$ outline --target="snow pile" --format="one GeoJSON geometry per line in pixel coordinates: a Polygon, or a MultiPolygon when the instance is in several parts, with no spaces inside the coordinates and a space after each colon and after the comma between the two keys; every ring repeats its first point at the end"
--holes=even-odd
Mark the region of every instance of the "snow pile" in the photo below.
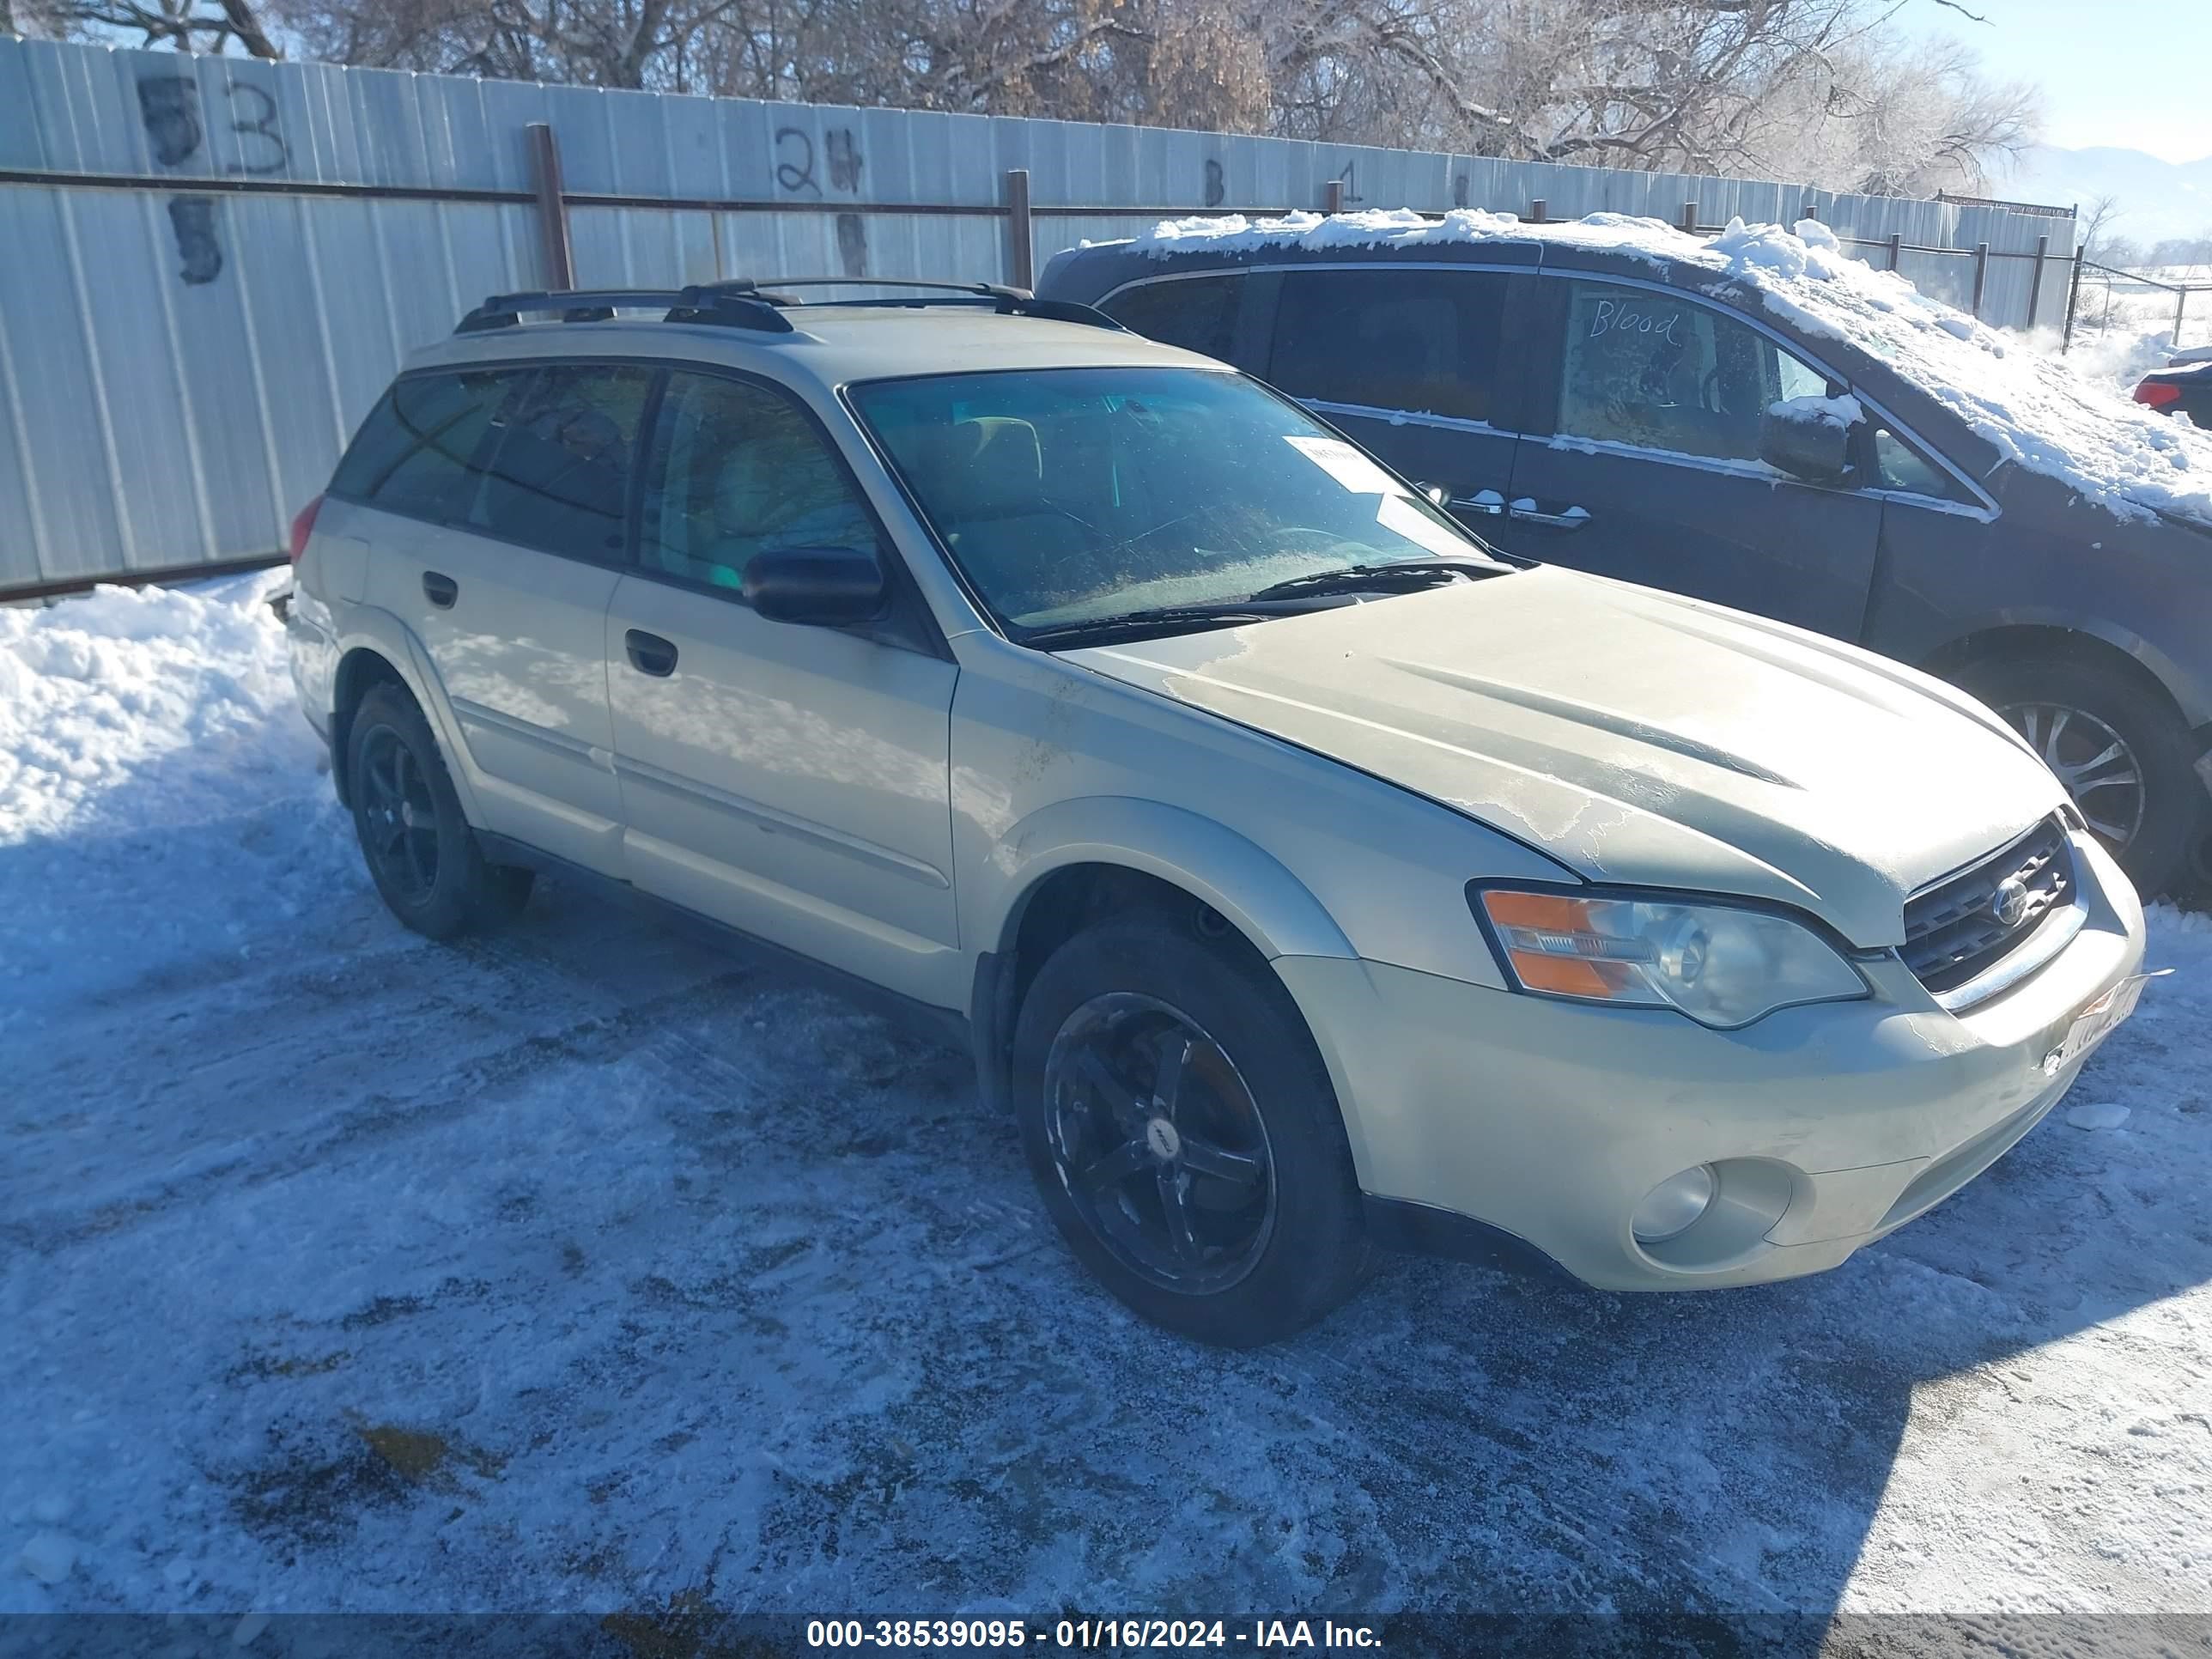
{"type": "Polygon", "coordinates": [[[2145,374],[2165,368],[2175,359],[2171,329],[2128,329],[2115,326],[2096,332],[2079,329],[2070,346],[2066,345],[2061,330],[2040,329],[2026,337],[2029,346],[2082,380],[2128,398],[2145,374]]]}
{"type": "MultiPolygon", "coordinates": [[[[289,571],[277,571],[185,589],[103,587],[88,596],[46,608],[0,608],[0,847],[61,831],[90,811],[119,829],[148,824],[179,803],[171,798],[137,805],[125,785],[133,775],[165,757],[191,750],[198,756],[205,787],[219,797],[237,787],[231,764],[238,743],[281,709],[297,729],[295,743],[274,744],[276,754],[295,763],[312,754],[314,740],[296,711],[280,629],[264,605],[269,593],[289,583],[289,571]]],[[[204,813],[217,802],[204,796],[193,804],[204,813]]]]}
{"type": "Polygon", "coordinates": [[[1700,268],[1735,279],[1766,310],[1811,336],[1836,338],[1878,360],[1952,412],[2010,461],[2063,482],[2081,495],[2124,518],[2178,513],[2212,524],[2212,437],[2155,415],[2030,351],[2009,349],[2005,336],[1845,252],[1827,227],[1808,219],[1790,228],[1735,222],[1709,242],[1652,219],[1602,213],[1561,224],[1525,225],[1513,215],[1461,209],[1434,221],[1404,209],[1325,216],[1303,212],[1255,222],[1241,216],[1164,221],[1131,245],[1157,258],[1199,246],[1231,253],[1287,246],[1310,250],[1358,246],[1402,248],[1534,238],[1552,244],[1700,268]]]}
{"type": "Polygon", "coordinates": [[[54,1006],[132,982],[152,960],[220,959],[225,972],[255,949],[253,936],[362,884],[359,860],[329,785],[321,744],[301,716],[288,672],[283,631],[264,601],[290,574],[277,570],[174,589],[108,587],[45,608],[0,608],[0,1035],[37,1026],[54,1006]]]}

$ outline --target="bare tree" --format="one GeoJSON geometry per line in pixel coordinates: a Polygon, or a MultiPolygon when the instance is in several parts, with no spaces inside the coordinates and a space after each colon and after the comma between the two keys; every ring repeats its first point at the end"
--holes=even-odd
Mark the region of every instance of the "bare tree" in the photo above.
{"type": "MultiPolygon", "coordinates": [[[[268,0],[312,52],[339,61],[621,87],[1197,127],[1650,169],[1767,173],[1843,189],[1893,192],[1978,186],[1989,163],[2026,145],[2035,128],[2033,94],[1984,82],[1965,46],[1907,42],[1893,27],[1907,0],[268,0]]],[[[211,0],[55,0],[111,9],[215,3],[211,0]]],[[[1955,0],[1918,0],[1967,21],[1975,15],[1955,0]]]]}
{"type": "MultiPolygon", "coordinates": [[[[27,26],[25,32],[59,36],[136,35],[143,46],[171,45],[180,52],[224,52],[234,41],[246,54],[265,59],[280,59],[285,55],[264,27],[254,0],[24,0],[15,14],[27,26]]],[[[10,0],[0,0],[0,33],[10,32],[8,12],[10,0]]]]}

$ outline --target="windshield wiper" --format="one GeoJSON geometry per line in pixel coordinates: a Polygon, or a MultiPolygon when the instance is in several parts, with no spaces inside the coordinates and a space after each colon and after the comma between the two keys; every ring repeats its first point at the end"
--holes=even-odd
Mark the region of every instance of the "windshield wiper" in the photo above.
{"type": "Polygon", "coordinates": [[[1480,561],[1449,558],[1428,558],[1379,564],[1358,564],[1293,578],[1266,586],[1249,597],[1249,602],[1261,603],[1297,596],[1371,590],[1405,592],[1463,576],[1476,578],[1506,574],[1510,567],[1480,561]]]}
{"type": "Polygon", "coordinates": [[[1233,626],[1265,620],[1283,613],[1276,607],[1241,601],[1224,605],[1161,606],[1101,617],[1067,622],[1029,630],[1023,635],[1020,643],[1048,648],[1109,642],[1178,629],[1233,626]]]}

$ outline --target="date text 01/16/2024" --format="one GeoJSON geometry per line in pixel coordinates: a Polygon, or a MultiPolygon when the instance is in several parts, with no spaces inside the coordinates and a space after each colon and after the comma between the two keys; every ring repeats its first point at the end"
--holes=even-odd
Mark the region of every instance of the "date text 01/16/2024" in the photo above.
{"type": "Polygon", "coordinates": [[[868,1648],[1010,1650],[1031,1647],[1089,1651],[1241,1647],[1251,1650],[1368,1649],[1380,1646],[1379,1632],[1370,1626],[1322,1620],[1258,1619],[1237,1626],[1225,1620],[1060,1619],[1049,1626],[1017,1620],[809,1620],[806,1644],[816,1650],[868,1648]]]}

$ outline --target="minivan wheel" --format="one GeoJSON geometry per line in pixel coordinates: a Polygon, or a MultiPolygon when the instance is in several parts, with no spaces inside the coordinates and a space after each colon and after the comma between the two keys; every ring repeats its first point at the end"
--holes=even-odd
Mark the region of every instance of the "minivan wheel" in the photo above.
{"type": "Polygon", "coordinates": [[[1251,1346],[1286,1336],[1333,1310],[1355,1289],[1367,1261],[1359,1194],[1337,1103],[1311,1039],[1289,997],[1263,969],[1158,919],[1136,916],[1095,926],[1061,945],[1038,971],[1017,1018],[1012,1074],[1024,1151],[1048,1208],[1073,1250],[1115,1295],[1143,1316],[1182,1335],[1228,1346],[1251,1346]]]}
{"type": "Polygon", "coordinates": [[[2066,657],[2025,657],[1990,661],[1967,670],[1961,681],[2023,737],[2065,786],[2084,820],[2116,857],[2145,898],[2166,892],[2181,878],[2204,808],[2204,793],[2194,773],[2186,729],[2179,714],[2124,672],[2097,661],[2066,657]]]}
{"type": "Polygon", "coordinates": [[[349,726],[347,761],[356,832],[374,883],[393,915],[410,928],[440,940],[509,919],[521,909],[533,884],[531,870],[487,863],[465,817],[430,729],[415,702],[398,688],[379,685],[366,695],[349,726]]]}

